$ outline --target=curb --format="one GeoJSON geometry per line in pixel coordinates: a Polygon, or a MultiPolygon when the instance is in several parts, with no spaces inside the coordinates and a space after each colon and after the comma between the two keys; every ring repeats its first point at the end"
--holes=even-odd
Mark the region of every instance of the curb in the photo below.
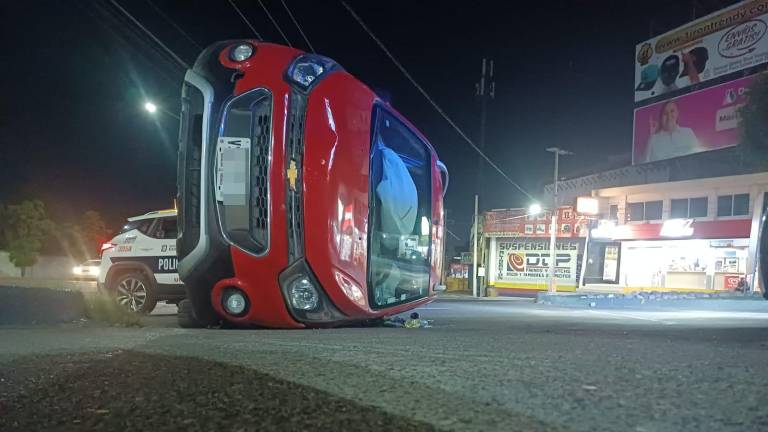
{"type": "Polygon", "coordinates": [[[751,294],[717,293],[713,294],[705,293],[675,292],[639,292],[624,294],[551,294],[543,292],[537,296],[536,303],[540,304],[567,307],[588,308],[631,308],[654,307],[674,307],[684,305],[703,305],[708,301],[719,301],[719,303],[748,302],[766,302],[759,293],[751,294]]]}
{"type": "Polygon", "coordinates": [[[0,325],[17,324],[54,324],[74,321],[84,317],[86,308],[83,295],[80,291],[62,290],[57,290],[45,288],[30,288],[14,286],[0,286],[0,325]]]}

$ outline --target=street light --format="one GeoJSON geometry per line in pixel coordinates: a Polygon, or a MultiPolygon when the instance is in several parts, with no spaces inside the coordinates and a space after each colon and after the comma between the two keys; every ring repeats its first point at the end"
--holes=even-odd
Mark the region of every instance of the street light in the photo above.
{"type": "Polygon", "coordinates": [[[543,210],[540,204],[536,203],[534,203],[530,205],[528,214],[532,215],[536,215],[541,214],[543,210]]]}
{"type": "Polygon", "coordinates": [[[157,107],[154,103],[147,101],[144,105],[145,110],[153,114],[157,111],[157,107]]]}
{"type": "Polygon", "coordinates": [[[551,231],[550,242],[549,274],[550,278],[548,288],[548,293],[555,293],[556,291],[555,263],[556,255],[556,238],[557,224],[558,202],[559,155],[572,155],[572,152],[556,147],[551,147],[546,149],[547,152],[553,153],[555,157],[553,189],[553,200],[550,233],[551,231]]]}
{"type": "Polygon", "coordinates": [[[165,109],[157,105],[150,101],[146,101],[144,105],[144,109],[151,114],[154,114],[159,111],[177,120],[180,120],[180,117],[176,114],[165,109]]]}

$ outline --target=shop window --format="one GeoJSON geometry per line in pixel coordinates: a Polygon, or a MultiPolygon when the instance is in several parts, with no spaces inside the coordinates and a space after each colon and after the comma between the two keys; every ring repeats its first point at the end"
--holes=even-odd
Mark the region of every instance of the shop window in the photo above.
{"type": "Polygon", "coordinates": [[[609,210],[609,220],[610,220],[618,221],[618,205],[613,204],[615,205],[610,205],[609,210]]]}
{"type": "Polygon", "coordinates": [[[688,211],[689,199],[671,199],[670,218],[688,218],[688,211]]]}
{"type": "Polygon", "coordinates": [[[563,224],[561,227],[561,233],[564,235],[570,235],[572,231],[572,229],[571,224],[563,224]]]}
{"type": "Polygon", "coordinates": [[[628,221],[640,221],[645,220],[644,211],[644,205],[643,201],[638,203],[627,203],[628,213],[628,221]]]}
{"type": "Polygon", "coordinates": [[[532,234],[534,233],[534,229],[533,225],[529,224],[528,224],[524,226],[525,234],[532,234]]]}
{"type": "Polygon", "coordinates": [[[749,215],[749,194],[738,194],[733,196],[733,216],[745,215],[749,215]]]}
{"type": "Polygon", "coordinates": [[[536,231],[537,234],[546,234],[546,224],[537,224],[536,231]]]}
{"type": "Polygon", "coordinates": [[[661,220],[662,216],[663,202],[661,201],[651,201],[645,203],[645,220],[661,220]]]}
{"type": "Polygon", "coordinates": [[[689,206],[689,217],[692,218],[703,217],[707,217],[708,213],[708,197],[700,197],[698,198],[691,198],[689,206]]]}
{"type": "Polygon", "coordinates": [[[720,217],[749,215],[749,194],[738,194],[732,195],[718,196],[717,207],[717,216],[720,217]]]}
{"type": "Polygon", "coordinates": [[[663,207],[663,201],[647,201],[649,202],[628,203],[628,221],[642,221],[646,220],[650,221],[662,219],[663,207]]]}
{"type": "Polygon", "coordinates": [[[700,198],[680,199],[672,199],[671,201],[670,218],[686,218],[707,217],[708,197],[698,197],[700,198]]]}

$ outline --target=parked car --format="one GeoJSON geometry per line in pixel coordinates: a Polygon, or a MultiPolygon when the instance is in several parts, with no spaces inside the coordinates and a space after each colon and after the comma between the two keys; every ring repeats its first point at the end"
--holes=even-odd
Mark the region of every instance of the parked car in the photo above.
{"type": "Polygon", "coordinates": [[[184,287],[179,278],[177,271],[176,240],[177,234],[177,210],[151,211],[146,214],[130,218],[117,236],[102,246],[102,255],[98,280],[99,288],[115,298],[117,302],[131,312],[146,314],[151,312],[159,301],[177,303],[185,297],[184,287]]]}

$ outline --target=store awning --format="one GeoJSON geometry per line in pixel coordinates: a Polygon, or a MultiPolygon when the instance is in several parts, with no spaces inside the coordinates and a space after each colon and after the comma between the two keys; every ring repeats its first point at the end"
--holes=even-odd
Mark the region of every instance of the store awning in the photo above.
{"type": "Polygon", "coordinates": [[[700,221],[695,220],[690,222],[689,229],[679,235],[662,235],[662,230],[665,223],[655,223],[629,224],[617,226],[614,230],[613,240],[634,240],[689,239],[715,239],[750,238],[751,223],[751,219],[740,219],[738,220],[700,221]]]}

